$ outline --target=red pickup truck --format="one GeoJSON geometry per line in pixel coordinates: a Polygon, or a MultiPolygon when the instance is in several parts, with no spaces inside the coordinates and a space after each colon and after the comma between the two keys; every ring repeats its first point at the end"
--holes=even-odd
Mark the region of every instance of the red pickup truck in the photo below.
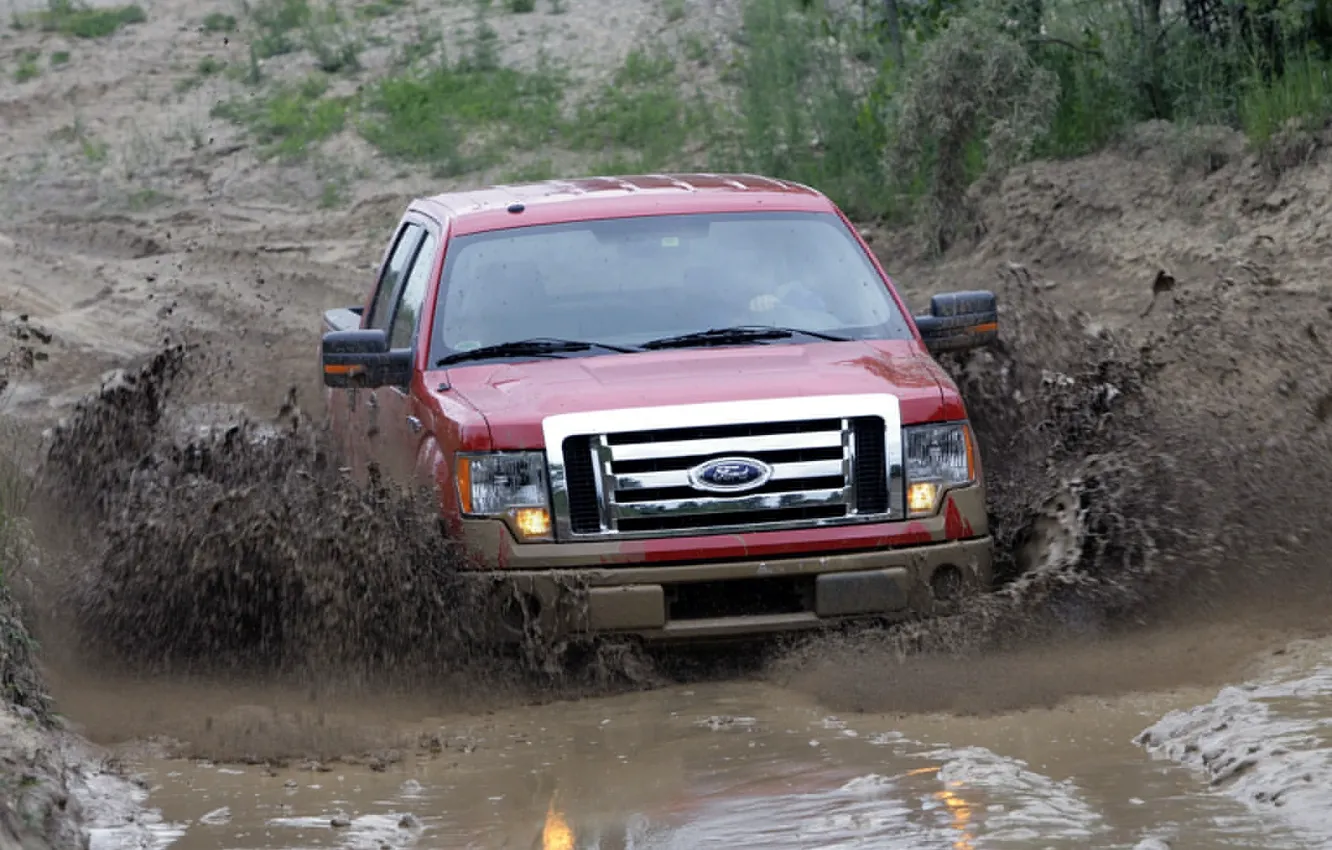
{"type": "Polygon", "coordinates": [[[321,362],[335,428],[354,457],[374,456],[391,472],[434,485],[448,525],[465,546],[476,575],[496,593],[494,617],[517,640],[524,617],[536,617],[545,634],[624,634],[659,640],[740,637],[861,618],[896,619],[945,611],[960,594],[989,588],[991,550],[979,453],[958,390],[931,353],[984,345],[998,336],[994,293],[977,291],[934,296],[929,315],[914,317],[855,228],[826,196],[806,186],[752,174],[670,174],[556,180],[451,193],[412,201],[393,234],[367,303],[326,313],[321,362]]]}

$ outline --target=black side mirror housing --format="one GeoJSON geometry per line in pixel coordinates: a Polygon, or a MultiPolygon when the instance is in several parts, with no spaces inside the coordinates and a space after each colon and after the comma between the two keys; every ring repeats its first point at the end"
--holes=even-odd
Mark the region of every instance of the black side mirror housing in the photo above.
{"type": "Polygon", "coordinates": [[[325,386],[335,388],[373,388],[385,386],[406,386],[410,381],[412,366],[412,353],[410,349],[390,350],[387,332],[382,329],[358,329],[325,332],[322,340],[321,359],[325,386]]]}
{"type": "Polygon", "coordinates": [[[976,348],[990,344],[998,338],[997,298],[993,292],[980,290],[938,294],[931,298],[929,315],[915,316],[915,321],[927,348],[931,354],[976,348]]]}

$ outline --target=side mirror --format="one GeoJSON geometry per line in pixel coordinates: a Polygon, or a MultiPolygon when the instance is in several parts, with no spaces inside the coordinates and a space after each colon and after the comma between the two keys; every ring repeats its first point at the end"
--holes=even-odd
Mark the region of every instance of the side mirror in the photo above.
{"type": "Polygon", "coordinates": [[[356,329],[327,332],[323,335],[321,357],[325,385],[334,388],[374,388],[384,386],[405,386],[410,382],[412,363],[411,349],[390,350],[387,332],[382,329],[356,329]]]}
{"type": "Polygon", "coordinates": [[[997,298],[991,291],[965,291],[935,295],[931,298],[929,315],[915,316],[915,321],[930,354],[975,348],[989,344],[998,338],[997,298]]]}

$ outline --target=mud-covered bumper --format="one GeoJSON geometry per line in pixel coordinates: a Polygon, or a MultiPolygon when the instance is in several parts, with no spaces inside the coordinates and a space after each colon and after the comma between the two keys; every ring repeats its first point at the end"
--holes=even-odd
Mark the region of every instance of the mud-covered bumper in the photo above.
{"type": "Polygon", "coordinates": [[[526,625],[538,625],[544,635],[619,634],[660,641],[734,638],[813,628],[840,620],[867,618],[894,620],[946,612],[960,596],[990,588],[992,541],[984,525],[983,494],[977,490],[956,494],[961,513],[977,520],[966,539],[949,539],[945,517],[911,526],[826,529],[830,543],[816,552],[764,551],[761,539],[751,538],[738,558],[724,550],[708,551],[706,538],[695,538],[695,548],[669,560],[626,560],[625,550],[556,544],[508,547],[510,537],[498,523],[470,527],[469,542],[491,552],[503,551],[503,566],[475,571],[470,576],[483,586],[492,622],[516,639],[526,625]]]}

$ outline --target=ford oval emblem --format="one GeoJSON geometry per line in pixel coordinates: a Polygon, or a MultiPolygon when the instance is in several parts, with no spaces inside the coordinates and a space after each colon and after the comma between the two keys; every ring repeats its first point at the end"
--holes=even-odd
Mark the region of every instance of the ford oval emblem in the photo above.
{"type": "Polygon", "coordinates": [[[724,493],[743,492],[759,488],[769,481],[773,473],[772,467],[762,461],[753,458],[741,457],[726,457],[709,460],[690,469],[688,473],[690,484],[696,489],[709,492],[724,493]]]}

